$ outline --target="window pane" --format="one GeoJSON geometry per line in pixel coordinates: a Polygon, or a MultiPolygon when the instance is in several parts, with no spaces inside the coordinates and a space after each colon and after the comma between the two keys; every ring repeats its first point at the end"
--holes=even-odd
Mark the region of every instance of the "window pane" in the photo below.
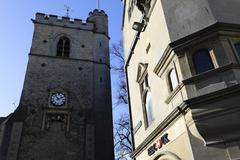
{"type": "Polygon", "coordinates": [[[240,58],[240,43],[238,43],[234,45],[238,55],[240,58]]]}
{"type": "Polygon", "coordinates": [[[146,101],[145,108],[146,106],[147,117],[148,125],[152,123],[154,120],[153,108],[152,103],[152,99],[151,94],[149,91],[146,96],[146,101]]]}
{"type": "Polygon", "coordinates": [[[193,56],[193,60],[195,67],[196,72],[197,74],[210,70],[214,68],[212,62],[211,58],[209,54],[208,50],[203,50],[196,52],[193,56]]]}
{"type": "Polygon", "coordinates": [[[64,57],[69,57],[70,49],[70,43],[68,39],[65,40],[64,49],[64,57]]]}
{"type": "Polygon", "coordinates": [[[177,86],[178,85],[178,81],[175,69],[172,69],[170,72],[169,76],[170,84],[171,91],[173,91],[177,86]]]}
{"type": "Polygon", "coordinates": [[[57,56],[62,56],[63,48],[63,41],[64,40],[60,39],[57,45],[57,56]]]}

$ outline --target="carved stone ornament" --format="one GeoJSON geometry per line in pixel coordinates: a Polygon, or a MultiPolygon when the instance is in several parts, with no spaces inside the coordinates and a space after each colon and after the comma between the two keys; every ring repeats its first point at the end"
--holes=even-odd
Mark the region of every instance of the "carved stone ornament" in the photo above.
{"type": "Polygon", "coordinates": [[[59,129],[63,131],[65,131],[67,126],[67,120],[68,122],[67,118],[68,119],[67,115],[55,114],[51,114],[47,115],[45,123],[46,128],[44,129],[49,129],[51,127],[55,127],[51,125],[56,125],[56,123],[58,123],[60,127],[59,129]]]}
{"type": "Polygon", "coordinates": [[[147,15],[150,9],[150,6],[151,0],[137,0],[137,4],[136,4],[139,10],[145,15],[147,15]]]}

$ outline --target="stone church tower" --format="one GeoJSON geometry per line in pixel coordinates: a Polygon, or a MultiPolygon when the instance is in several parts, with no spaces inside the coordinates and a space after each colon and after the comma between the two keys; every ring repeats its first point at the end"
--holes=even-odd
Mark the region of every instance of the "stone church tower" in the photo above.
{"type": "Polygon", "coordinates": [[[108,18],[104,11],[94,10],[85,21],[78,19],[73,20],[68,17],[64,17],[60,18],[54,15],[46,15],[38,12],[33,20],[34,26],[34,30],[33,37],[25,79],[23,90],[19,106],[14,113],[5,118],[0,120],[0,160],[104,160],[113,160],[113,154],[112,116],[111,99],[109,52],[108,18]]]}

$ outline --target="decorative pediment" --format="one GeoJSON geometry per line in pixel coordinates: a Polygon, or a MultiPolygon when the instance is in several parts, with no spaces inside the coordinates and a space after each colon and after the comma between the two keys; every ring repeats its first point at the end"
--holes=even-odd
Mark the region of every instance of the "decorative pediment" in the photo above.
{"type": "Polygon", "coordinates": [[[147,71],[148,64],[146,63],[139,63],[138,67],[137,76],[137,80],[136,80],[138,83],[142,80],[145,75],[146,75],[147,71]]]}
{"type": "Polygon", "coordinates": [[[143,14],[147,15],[150,9],[151,0],[137,0],[137,4],[136,4],[138,8],[143,14]]]}

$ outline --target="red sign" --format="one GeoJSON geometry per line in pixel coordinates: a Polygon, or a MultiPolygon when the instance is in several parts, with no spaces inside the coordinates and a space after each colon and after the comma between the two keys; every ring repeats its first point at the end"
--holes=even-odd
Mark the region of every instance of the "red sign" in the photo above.
{"type": "Polygon", "coordinates": [[[168,138],[168,134],[167,133],[165,134],[160,138],[156,140],[154,144],[150,147],[148,149],[148,155],[150,156],[154,154],[157,150],[163,147],[163,145],[166,145],[170,140],[168,138]]]}
{"type": "Polygon", "coordinates": [[[158,139],[155,143],[155,149],[159,149],[162,148],[162,143],[161,139],[158,139]]]}

